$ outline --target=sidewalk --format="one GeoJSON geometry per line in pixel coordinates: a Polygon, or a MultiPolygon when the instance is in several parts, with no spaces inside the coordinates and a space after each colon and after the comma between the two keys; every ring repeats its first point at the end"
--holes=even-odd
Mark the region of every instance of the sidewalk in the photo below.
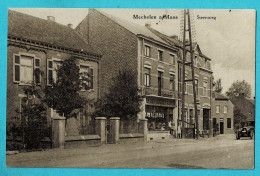
{"type": "Polygon", "coordinates": [[[164,147],[170,147],[186,145],[191,145],[201,143],[207,143],[208,146],[210,143],[218,141],[234,139],[234,135],[220,135],[216,137],[206,138],[200,138],[199,140],[193,139],[180,139],[172,138],[163,140],[140,142],[128,144],[107,144],[94,146],[82,145],[82,144],[77,147],[72,148],[58,149],[49,149],[41,151],[29,152],[25,152],[17,154],[16,154],[19,159],[18,155],[19,156],[24,157],[31,155],[33,155],[36,157],[46,157],[54,155],[72,155],[79,154],[82,152],[86,154],[93,154],[100,153],[113,152],[118,151],[116,152],[143,150],[161,146],[163,144],[164,147]]]}
{"type": "MultiPolygon", "coordinates": [[[[220,146],[224,147],[228,147],[232,142],[236,142],[236,140],[230,140],[234,136],[220,136],[212,138],[203,138],[198,140],[190,139],[172,139],[157,141],[142,142],[129,144],[109,144],[97,146],[92,146],[82,145],[75,148],[59,149],[50,149],[43,151],[21,153],[14,155],[6,155],[6,163],[7,167],[78,167],[87,167],[89,168],[94,167],[98,167],[102,168],[107,167],[114,167],[114,165],[130,167],[128,163],[131,162],[133,167],[137,167],[136,165],[136,161],[146,161],[150,160],[156,162],[156,158],[162,158],[165,160],[169,154],[173,156],[181,156],[191,153],[187,156],[190,156],[193,152],[198,153],[201,151],[205,151],[211,148],[211,150],[220,146]]],[[[143,167],[149,167],[148,165],[143,167]]]]}

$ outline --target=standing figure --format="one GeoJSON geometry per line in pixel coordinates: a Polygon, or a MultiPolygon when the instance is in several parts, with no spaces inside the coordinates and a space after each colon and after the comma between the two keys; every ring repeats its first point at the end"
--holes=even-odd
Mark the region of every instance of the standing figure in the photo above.
{"type": "Polygon", "coordinates": [[[179,125],[177,129],[177,138],[181,138],[181,126],[179,125]]]}

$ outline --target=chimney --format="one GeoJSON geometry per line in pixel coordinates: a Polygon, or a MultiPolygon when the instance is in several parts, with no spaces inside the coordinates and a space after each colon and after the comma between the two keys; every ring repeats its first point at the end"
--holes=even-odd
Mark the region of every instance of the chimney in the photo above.
{"type": "Polygon", "coordinates": [[[70,23],[66,25],[70,28],[73,28],[73,24],[70,23]]]}
{"type": "Polygon", "coordinates": [[[145,27],[151,28],[151,24],[147,23],[145,23],[145,27]]]}
{"type": "Polygon", "coordinates": [[[55,22],[55,17],[51,16],[47,16],[47,21],[51,21],[55,22]]]}
{"type": "Polygon", "coordinates": [[[171,35],[170,38],[178,40],[178,36],[176,35],[171,35]]]}

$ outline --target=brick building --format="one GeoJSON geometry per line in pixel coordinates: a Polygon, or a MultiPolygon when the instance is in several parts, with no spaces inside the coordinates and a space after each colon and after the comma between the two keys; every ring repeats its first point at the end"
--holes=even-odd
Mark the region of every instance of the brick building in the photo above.
{"type": "Polygon", "coordinates": [[[214,92],[214,99],[212,109],[212,113],[213,127],[215,127],[217,123],[218,125],[219,134],[229,134],[234,133],[234,106],[228,97],[225,96],[219,93],[214,92]]]}
{"type": "MultiPolygon", "coordinates": [[[[193,46],[194,50],[194,69],[195,83],[197,95],[197,103],[199,122],[199,131],[201,132],[203,131],[207,133],[211,132],[212,126],[211,111],[213,99],[212,96],[212,91],[213,73],[211,69],[210,58],[203,54],[198,44],[194,42],[193,46]]],[[[183,44],[179,41],[177,36],[173,35],[174,36],[167,36],[151,28],[149,28],[153,33],[157,35],[162,39],[169,44],[173,46],[178,47],[179,51],[178,52],[178,70],[179,74],[178,79],[178,90],[179,94],[178,105],[178,126],[181,122],[181,113],[182,105],[181,101],[182,87],[182,50],[183,44]]],[[[193,93],[192,82],[185,82],[185,123],[186,128],[192,127],[194,126],[189,124],[195,124],[195,117],[193,97],[193,93]]],[[[187,80],[191,79],[191,68],[188,64],[185,68],[185,79],[187,80]]],[[[189,49],[187,46],[186,62],[190,62],[190,54],[189,49]]]]}
{"type": "MultiPolygon", "coordinates": [[[[56,70],[63,60],[72,57],[76,58],[81,70],[88,71],[91,75],[91,80],[86,84],[89,84],[91,89],[85,90],[83,85],[82,92],[83,94],[87,94],[90,99],[96,99],[99,97],[98,80],[98,74],[99,60],[101,55],[96,52],[72,29],[71,25],[62,25],[55,22],[55,18],[50,16],[46,20],[35,17],[14,11],[10,10],[8,12],[8,37],[7,60],[7,123],[11,122],[13,118],[19,116],[16,110],[21,111],[21,106],[24,95],[23,88],[30,85],[34,82],[39,86],[43,87],[51,85],[51,80],[56,80],[56,70]],[[35,69],[38,68],[43,74],[35,74],[35,69]]],[[[54,116],[54,111],[50,110],[47,114],[49,121],[51,116],[54,116]]],[[[85,122],[85,116],[81,116],[81,122],[85,122]]]]}
{"type": "Polygon", "coordinates": [[[172,121],[176,128],[178,112],[178,94],[177,89],[178,83],[177,56],[178,48],[169,44],[148,29],[147,27],[138,25],[115,17],[95,9],[90,9],[89,13],[81,23],[76,27],[76,31],[85,38],[85,40],[99,52],[102,53],[102,59],[100,62],[100,93],[102,97],[111,83],[111,79],[117,75],[120,69],[130,69],[137,73],[138,79],[138,84],[142,92],[145,97],[142,104],[142,111],[139,115],[139,118],[148,118],[149,130],[158,130],[167,128],[167,123],[172,121]]]}

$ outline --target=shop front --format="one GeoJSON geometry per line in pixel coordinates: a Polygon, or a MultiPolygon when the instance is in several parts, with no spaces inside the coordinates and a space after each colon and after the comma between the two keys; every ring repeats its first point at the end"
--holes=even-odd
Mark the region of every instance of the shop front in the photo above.
{"type": "Polygon", "coordinates": [[[164,139],[169,138],[169,135],[173,133],[175,126],[174,109],[175,111],[175,100],[173,99],[157,97],[146,97],[145,114],[147,120],[148,118],[148,140],[152,140],[160,138],[160,139],[164,139]]]}

